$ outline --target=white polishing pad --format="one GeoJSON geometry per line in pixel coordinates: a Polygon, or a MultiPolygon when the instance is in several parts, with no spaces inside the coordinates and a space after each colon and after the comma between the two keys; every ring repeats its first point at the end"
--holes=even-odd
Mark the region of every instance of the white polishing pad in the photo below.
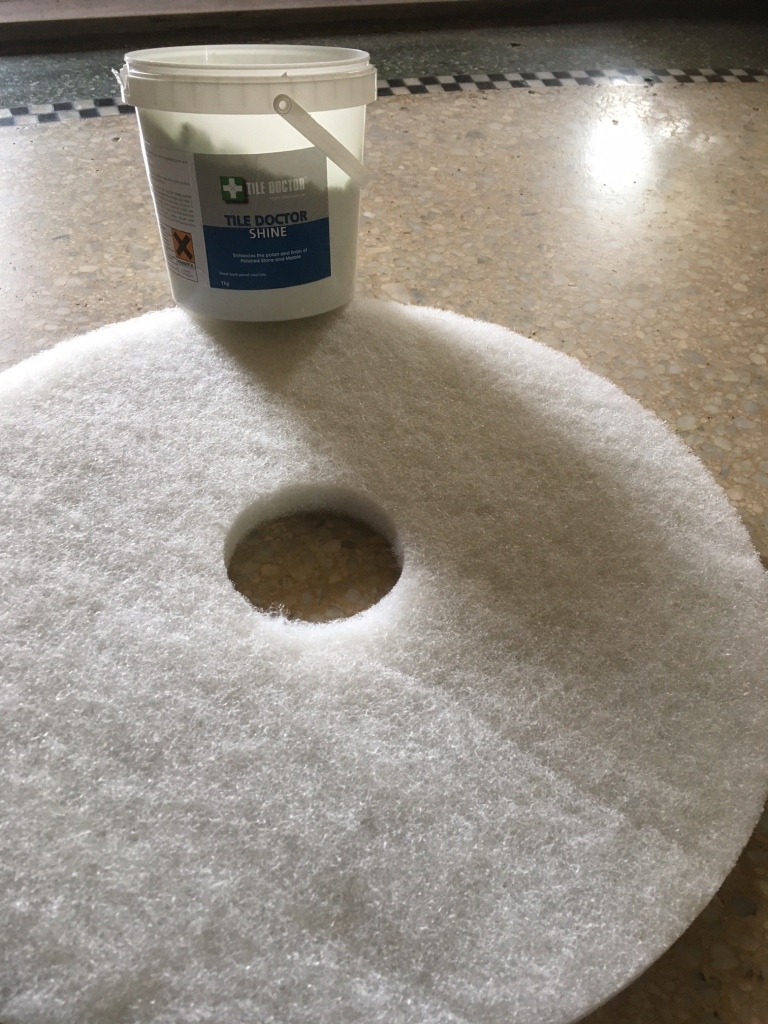
{"type": "Polygon", "coordinates": [[[62,345],[0,376],[1,640],[0,1020],[5,1024],[524,1024],[575,1020],[634,978],[678,936],[723,881],[760,814],[768,772],[768,596],[764,573],[738,519],[700,463],[649,412],[573,360],[497,327],[430,310],[360,302],[316,320],[268,326],[197,323],[178,309],[152,314],[62,345]],[[401,579],[379,605],[329,625],[292,622],[257,612],[229,583],[225,559],[255,522],[307,506],[353,513],[390,534],[404,564],[401,579]]]}

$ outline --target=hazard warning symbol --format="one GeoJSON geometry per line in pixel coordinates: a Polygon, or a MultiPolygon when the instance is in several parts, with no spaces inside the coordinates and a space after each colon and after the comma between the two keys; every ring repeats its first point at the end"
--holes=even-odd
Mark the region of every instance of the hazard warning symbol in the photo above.
{"type": "Polygon", "coordinates": [[[194,245],[190,233],[180,229],[172,229],[172,243],[176,257],[181,261],[191,264],[195,264],[194,245]]]}

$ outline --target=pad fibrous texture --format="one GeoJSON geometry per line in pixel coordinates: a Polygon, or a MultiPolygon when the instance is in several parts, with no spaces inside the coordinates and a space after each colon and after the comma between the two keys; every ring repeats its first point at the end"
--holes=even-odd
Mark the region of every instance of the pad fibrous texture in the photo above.
{"type": "Polygon", "coordinates": [[[576,1020],[634,978],[680,934],[725,878],[760,813],[766,787],[768,589],[746,531],[702,465],[651,413],[575,361],[501,328],[442,312],[361,301],[321,318],[269,326],[196,321],[178,309],[154,313],[63,344],[0,375],[0,1021],[13,1024],[556,1024],[576,1020]],[[377,605],[354,617],[325,624],[295,622],[257,612],[229,583],[226,559],[255,523],[304,508],[356,515],[389,536],[404,566],[398,583],[377,605]]]}

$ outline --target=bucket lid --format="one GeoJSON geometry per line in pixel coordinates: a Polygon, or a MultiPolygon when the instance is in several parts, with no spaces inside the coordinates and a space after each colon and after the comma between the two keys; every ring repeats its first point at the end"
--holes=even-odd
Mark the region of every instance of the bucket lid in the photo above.
{"type": "Polygon", "coordinates": [[[127,53],[120,77],[124,101],[140,108],[193,113],[272,114],[274,97],[282,93],[290,95],[307,110],[343,109],[372,102],[376,97],[376,72],[366,51],[347,48],[303,45],[251,45],[231,44],[153,48],[127,53]]]}

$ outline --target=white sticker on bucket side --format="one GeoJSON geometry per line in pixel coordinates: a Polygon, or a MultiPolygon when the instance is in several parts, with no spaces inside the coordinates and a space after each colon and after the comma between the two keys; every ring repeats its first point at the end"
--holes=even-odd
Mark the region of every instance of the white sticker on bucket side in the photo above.
{"type": "Polygon", "coordinates": [[[331,260],[326,156],[316,148],[265,154],[194,154],[194,165],[211,288],[249,290],[286,288],[325,279],[331,276],[331,260]]]}
{"type": "Polygon", "coordinates": [[[196,209],[194,173],[188,154],[182,151],[145,146],[147,167],[164,251],[168,268],[173,273],[190,281],[197,282],[200,263],[204,264],[203,241],[196,209]]]}

